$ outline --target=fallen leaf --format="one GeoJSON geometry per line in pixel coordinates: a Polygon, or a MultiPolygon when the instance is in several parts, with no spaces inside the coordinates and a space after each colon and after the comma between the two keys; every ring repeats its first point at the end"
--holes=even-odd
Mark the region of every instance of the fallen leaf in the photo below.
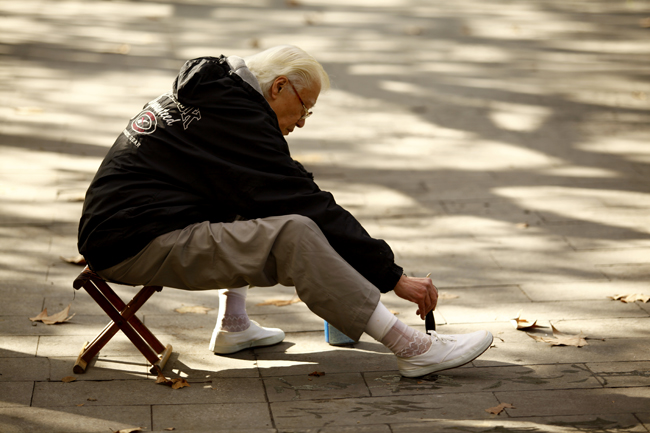
{"type": "Polygon", "coordinates": [[[76,255],[78,256],[70,257],[64,257],[60,256],[60,259],[67,263],[68,263],[81,266],[86,266],[87,263],[85,259],[82,255],[76,255]]]}
{"type": "Polygon", "coordinates": [[[75,405],[78,407],[80,407],[84,406],[84,403],[80,404],[75,405]]]}
{"type": "Polygon", "coordinates": [[[520,223],[516,224],[516,228],[521,229],[527,229],[529,226],[529,224],[524,222],[525,223],[520,223]]]}
{"type": "Polygon", "coordinates": [[[649,296],[642,294],[630,294],[626,295],[619,295],[609,296],[607,297],[613,300],[619,300],[625,303],[632,303],[638,301],[645,302],[643,303],[648,303],[650,300],[650,296],[649,296]]]}
{"type": "Polygon", "coordinates": [[[190,385],[185,378],[176,378],[172,380],[172,389],[179,389],[185,387],[190,387],[190,385]]]}
{"type": "Polygon", "coordinates": [[[581,332],[577,335],[566,334],[560,331],[551,324],[551,327],[553,332],[553,336],[551,337],[532,335],[527,333],[527,335],[539,342],[543,342],[551,344],[551,346],[569,346],[582,347],[589,344],[586,341],[586,336],[581,332]]]}
{"type": "Polygon", "coordinates": [[[502,403],[497,406],[484,410],[489,413],[497,415],[501,413],[504,409],[508,408],[512,408],[512,409],[516,408],[511,404],[507,403],[502,403]]]}
{"type": "Polygon", "coordinates": [[[48,316],[46,308],[40,313],[35,317],[30,318],[31,322],[40,321],[45,324],[50,325],[59,323],[63,323],[71,319],[75,314],[68,316],[71,305],[70,303],[64,310],[51,316],[48,316]]]}
{"type": "Polygon", "coordinates": [[[88,398],[87,401],[97,401],[97,399],[95,398],[88,398]]]}
{"type": "Polygon", "coordinates": [[[312,376],[317,377],[324,376],[325,374],[325,372],[321,372],[315,371],[313,372],[308,374],[308,376],[312,376]]]}
{"type": "Polygon", "coordinates": [[[510,320],[510,321],[516,329],[527,329],[539,327],[540,326],[536,325],[536,320],[532,322],[526,319],[521,318],[521,311],[520,311],[517,317],[513,319],[510,320]]]}
{"type": "Polygon", "coordinates": [[[136,427],[138,428],[131,428],[121,429],[116,431],[112,431],[112,433],[132,433],[142,431],[144,430],[140,427],[136,427]]]}
{"type": "Polygon", "coordinates": [[[67,383],[71,382],[76,381],[76,377],[70,376],[68,376],[61,379],[62,382],[67,383]]]}
{"type": "Polygon", "coordinates": [[[163,431],[174,431],[175,429],[175,427],[171,427],[163,429],[163,431]]]}
{"type": "Polygon", "coordinates": [[[156,384],[160,384],[164,385],[169,386],[173,389],[179,389],[185,387],[190,387],[190,385],[185,378],[180,378],[168,379],[163,375],[158,375],[156,380],[156,384]]]}
{"type": "Polygon", "coordinates": [[[208,311],[213,310],[213,308],[206,307],[200,306],[183,306],[185,307],[181,307],[174,310],[175,311],[182,314],[188,313],[201,314],[207,314],[208,311]]]}
{"type": "Polygon", "coordinates": [[[293,299],[287,300],[273,299],[267,300],[261,303],[258,303],[257,306],[261,306],[272,305],[279,306],[277,307],[285,306],[301,302],[300,298],[295,297],[293,299]]]}

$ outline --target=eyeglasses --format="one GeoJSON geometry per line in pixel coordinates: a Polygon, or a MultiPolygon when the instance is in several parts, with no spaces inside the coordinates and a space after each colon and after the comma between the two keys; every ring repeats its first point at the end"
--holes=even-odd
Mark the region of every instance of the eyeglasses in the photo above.
{"type": "Polygon", "coordinates": [[[291,86],[293,90],[300,102],[303,108],[305,113],[299,120],[303,120],[308,118],[309,117],[314,113],[310,111],[309,111],[305,105],[298,92],[292,83],[287,79],[287,81],[291,86]]]}

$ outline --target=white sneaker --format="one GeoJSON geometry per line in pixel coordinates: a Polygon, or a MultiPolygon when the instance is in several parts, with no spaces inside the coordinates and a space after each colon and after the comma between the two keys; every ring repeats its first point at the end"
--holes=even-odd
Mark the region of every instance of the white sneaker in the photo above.
{"type": "Polygon", "coordinates": [[[217,354],[227,354],[234,353],[247,348],[263,346],[267,346],[279,343],[285,338],[285,334],[281,329],[275,328],[266,328],[259,326],[256,322],[251,321],[249,328],[244,331],[238,332],[230,332],[221,330],[217,328],[213,331],[209,349],[217,354]]]}
{"type": "Polygon", "coordinates": [[[475,359],[487,350],[490,346],[493,340],[492,334],[487,331],[478,331],[470,334],[450,335],[439,335],[435,331],[431,331],[432,344],[429,350],[422,354],[407,358],[397,357],[398,367],[401,375],[407,377],[417,377],[439,371],[458,367],[468,363],[475,359]]]}

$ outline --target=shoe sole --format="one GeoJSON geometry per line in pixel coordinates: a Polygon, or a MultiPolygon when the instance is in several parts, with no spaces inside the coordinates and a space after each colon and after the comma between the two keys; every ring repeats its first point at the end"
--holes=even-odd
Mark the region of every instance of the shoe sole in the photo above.
{"type": "Polygon", "coordinates": [[[453,360],[431,365],[402,371],[400,369],[400,374],[405,377],[418,377],[437,372],[462,366],[474,360],[484,353],[491,345],[493,341],[493,335],[488,331],[486,337],[483,341],[475,350],[453,360]]]}
{"type": "Polygon", "coordinates": [[[253,340],[241,343],[236,345],[216,347],[213,349],[213,353],[222,355],[227,354],[235,353],[248,348],[265,346],[269,346],[280,343],[284,340],[285,336],[284,334],[280,335],[271,336],[257,340],[253,340]]]}

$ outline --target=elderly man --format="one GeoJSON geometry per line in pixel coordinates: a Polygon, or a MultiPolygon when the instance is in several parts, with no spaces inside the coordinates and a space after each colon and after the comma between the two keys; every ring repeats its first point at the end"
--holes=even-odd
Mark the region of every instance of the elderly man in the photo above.
{"type": "Polygon", "coordinates": [[[294,46],[279,46],[244,59],[238,57],[200,58],[186,62],[173,85],[173,90],[148,103],[138,115],[132,118],[105,158],[87,192],[79,229],[79,249],[93,270],[106,279],[134,285],[156,285],[188,290],[219,289],[219,316],[209,349],[220,354],[232,353],[245,348],[275,344],[285,339],[282,330],[262,327],[249,319],[245,307],[247,285],[266,287],[278,284],[295,287],[299,296],[312,311],[355,340],[365,331],[395,353],[401,375],[413,377],[467,364],[489,348],[493,337],[487,330],[463,335],[427,335],[403,324],[380,301],[380,294],[393,290],[399,296],[417,304],[417,312],[422,318],[437,305],[437,291],[430,279],[405,277],[386,242],[370,237],[354,217],[336,203],[332,195],[319,189],[310,173],[292,159],[284,137],[304,125],[321,91],[329,88],[329,78],[316,59],[294,46]]]}

